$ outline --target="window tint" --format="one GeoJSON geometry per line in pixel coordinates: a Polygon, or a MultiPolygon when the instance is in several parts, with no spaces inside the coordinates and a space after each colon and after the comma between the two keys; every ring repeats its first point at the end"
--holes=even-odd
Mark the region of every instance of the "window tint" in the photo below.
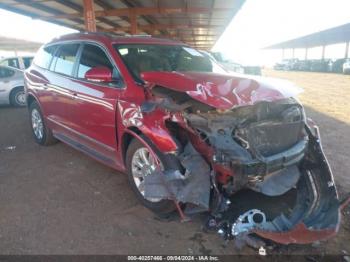
{"type": "Polygon", "coordinates": [[[54,57],[53,61],[50,67],[53,71],[67,75],[72,75],[73,71],[74,64],[79,46],[79,44],[65,44],[60,46],[54,57]]]}
{"type": "Polygon", "coordinates": [[[33,57],[23,57],[23,61],[25,69],[28,69],[26,68],[30,67],[31,63],[32,63],[33,57]]]}
{"type": "Polygon", "coordinates": [[[19,68],[19,62],[17,58],[9,58],[11,59],[7,59],[1,62],[1,65],[10,66],[10,67],[19,68]]]}
{"type": "Polygon", "coordinates": [[[112,76],[115,81],[117,81],[113,84],[121,84],[119,72],[112,64],[105,52],[99,47],[95,45],[87,44],[85,44],[83,50],[79,63],[78,68],[78,78],[84,78],[87,71],[92,68],[101,66],[109,68],[112,72],[112,76]]]}
{"type": "MultiPolygon", "coordinates": [[[[48,67],[50,63],[54,52],[57,46],[58,45],[53,45],[55,46],[50,46],[42,47],[38,52],[35,57],[33,61],[34,64],[43,68],[48,69],[48,67]]],[[[26,66],[26,62],[24,62],[25,64],[26,66]]]]}
{"type": "Polygon", "coordinates": [[[6,68],[0,67],[0,78],[3,78],[13,76],[15,72],[13,70],[6,68]]]}

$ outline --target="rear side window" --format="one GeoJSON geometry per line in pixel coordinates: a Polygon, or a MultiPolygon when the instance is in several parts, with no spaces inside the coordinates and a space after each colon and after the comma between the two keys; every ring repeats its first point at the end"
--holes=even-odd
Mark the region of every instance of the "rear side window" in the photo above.
{"type": "Polygon", "coordinates": [[[8,69],[9,68],[0,67],[0,78],[4,78],[13,76],[15,74],[14,70],[8,69]]]}
{"type": "Polygon", "coordinates": [[[19,64],[18,58],[9,58],[11,59],[7,59],[1,62],[1,65],[8,66],[16,68],[20,69],[19,64]]]}
{"type": "Polygon", "coordinates": [[[79,48],[80,44],[64,44],[59,47],[59,48],[57,52],[56,52],[50,67],[50,70],[66,75],[72,76],[73,72],[74,65],[76,58],[77,52],[79,48]]]}
{"type": "MultiPolygon", "coordinates": [[[[43,68],[48,69],[49,66],[52,58],[53,56],[53,54],[57,47],[57,45],[53,45],[55,46],[47,46],[40,48],[33,61],[34,64],[38,66],[43,68]]],[[[27,67],[26,60],[24,58],[24,62],[26,69],[27,67]]],[[[30,65],[30,62],[29,63],[30,65]]]]}

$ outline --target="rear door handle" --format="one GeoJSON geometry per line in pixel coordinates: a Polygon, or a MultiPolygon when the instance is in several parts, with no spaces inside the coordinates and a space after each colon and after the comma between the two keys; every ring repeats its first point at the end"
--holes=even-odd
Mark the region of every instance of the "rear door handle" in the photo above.
{"type": "Polygon", "coordinates": [[[48,89],[48,85],[47,84],[43,84],[43,89],[46,90],[48,89]]]}
{"type": "Polygon", "coordinates": [[[78,95],[77,93],[73,93],[72,96],[73,99],[75,99],[79,96],[78,95]]]}

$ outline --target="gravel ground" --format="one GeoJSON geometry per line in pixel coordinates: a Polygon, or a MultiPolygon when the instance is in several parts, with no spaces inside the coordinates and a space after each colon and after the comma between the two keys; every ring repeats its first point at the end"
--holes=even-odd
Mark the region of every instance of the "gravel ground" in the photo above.
{"type": "MultiPolygon", "coordinates": [[[[256,250],[246,247],[241,250],[236,250],[231,242],[226,248],[223,241],[215,234],[207,234],[202,231],[202,217],[195,218],[192,222],[180,223],[176,217],[171,221],[161,220],[139,204],[128,185],[126,176],[102,165],[62,143],[49,147],[42,147],[34,143],[30,132],[27,110],[8,107],[0,107],[0,254],[257,254],[256,250]]],[[[266,71],[265,75],[289,79],[306,89],[300,99],[306,104],[306,112],[320,125],[324,148],[334,172],[341,196],[350,190],[350,108],[350,77],[341,75],[266,71]]],[[[350,225],[348,208],[345,212],[341,229],[337,237],[332,240],[318,244],[302,246],[294,245],[277,247],[267,253],[284,254],[339,254],[350,253],[350,225]]]]}

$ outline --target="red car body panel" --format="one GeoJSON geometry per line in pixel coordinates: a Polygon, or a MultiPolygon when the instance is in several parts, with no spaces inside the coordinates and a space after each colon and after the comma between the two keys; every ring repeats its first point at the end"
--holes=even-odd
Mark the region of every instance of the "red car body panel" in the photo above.
{"type": "Polygon", "coordinates": [[[209,105],[218,109],[228,110],[238,106],[242,106],[251,105],[261,101],[274,101],[289,97],[293,91],[287,93],[283,93],[274,85],[270,85],[265,82],[260,82],[255,79],[251,79],[244,77],[212,73],[190,72],[143,72],[141,75],[144,80],[150,83],[166,87],[175,91],[184,92],[193,98],[201,102],[209,105]]]}
{"type": "Polygon", "coordinates": [[[335,228],[330,229],[316,230],[308,229],[303,223],[299,223],[301,224],[296,225],[292,230],[284,232],[269,232],[261,230],[255,230],[254,232],[260,236],[274,241],[278,243],[285,244],[296,244],[294,243],[303,244],[307,244],[312,243],[316,241],[328,239],[335,236],[339,229],[339,226],[335,228]]]}

